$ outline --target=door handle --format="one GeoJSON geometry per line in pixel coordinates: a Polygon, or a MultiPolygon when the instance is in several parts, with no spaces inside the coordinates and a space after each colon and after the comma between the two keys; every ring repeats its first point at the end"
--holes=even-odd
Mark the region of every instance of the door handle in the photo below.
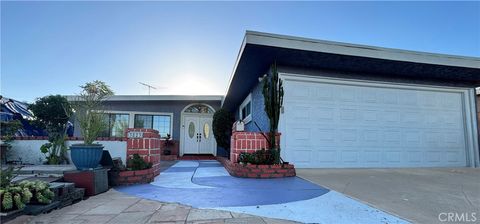
{"type": "Polygon", "coordinates": [[[202,136],[201,132],[200,134],[199,132],[199,140],[201,143],[202,136]]]}

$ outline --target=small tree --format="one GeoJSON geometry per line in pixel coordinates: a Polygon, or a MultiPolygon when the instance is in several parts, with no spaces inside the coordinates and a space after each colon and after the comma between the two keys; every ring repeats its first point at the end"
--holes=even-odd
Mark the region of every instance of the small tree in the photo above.
{"type": "Polygon", "coordinates": [[[276,62],[270,66],[270,74],[263,79],[263,92],[265,108],[265,111],[270,121],[269,128],[270,126],[269,138],[270,136],[270,148],[272,152],[276,151],[275,158],[275,163],[280,163],[280,147],[277,148],[276,135],[278,132],[278,128],[280,112],[283,105],[283,99],[284,93],[282,80],[279,78],[277,69],[276,62]]]}
{"type": "Polygon", "coordinates": [[[75,111],[75,117],[79,124],[82,136],[83,136],[85,145],[92,145],[96,138],[100,136],[101,132],[105,130],[108,126],[108,123],[104,115],[103,107],[103,103],[106,99],[114,94],[110,87],[103,82],[98,80],[86,83],[85,85],[81,86],[82,90],[78,97],[73,104],[73,107],[75,111]]]}
{"type": "Polygon", "coordinates": [[[216,111],[213,116],[213,120],[212,123],[213,133],[217,143],[217,145],[229,151],[230,145],[230,138],[232,130],[232,126],[234,122],[234,118],[232,114],[228,111],[222,108],[216,111]]]}
{"type": "Polygon", "coordinates": [[[46,155],[48,164],[57,164],[68,161],[66,154],[67,147],[65,145],[65,141],[67,133],[67,128],[68,122],[73,112],[71,105],[66,98],[60,95],[49,95],[36,100],[34,104],[29,105],[29,109],[33,112],[35,118],[34,123],[38,126],[47,130],[49,139],[49,143],[43,144],[40,150],[46,155]]]}

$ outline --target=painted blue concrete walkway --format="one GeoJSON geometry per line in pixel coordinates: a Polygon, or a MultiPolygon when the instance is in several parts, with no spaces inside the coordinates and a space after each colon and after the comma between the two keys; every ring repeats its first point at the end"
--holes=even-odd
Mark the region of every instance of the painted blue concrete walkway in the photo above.
{"type": "Polygon", "coordinates": [[[118,191],[144,198],[166,202],[174,202],[188,205],[199,208],[210,208],[244,213],[274,218],[285,219],[308,223],[406,223],[405,221],[347,197],[339,193],[331,191],[297,177],[273,179],[256,179],[238,178],[230,176],[221,164],[216,161],[180,161],[163,172],[151,184],[117,187],[118,191]]]}
{"type": "Polygon", "coordinates": [[[196,207],[253,206],[284,203],[315,198],[328,192],[328,190],[297,177],[274,179],[249,179],[232,177],[226,171],[221,164],[215,161],[181,161],[166,170],[151,184],[122,187],[117,188],[117,190],[145,198],[169,202],[177,202],[196,207]]]}

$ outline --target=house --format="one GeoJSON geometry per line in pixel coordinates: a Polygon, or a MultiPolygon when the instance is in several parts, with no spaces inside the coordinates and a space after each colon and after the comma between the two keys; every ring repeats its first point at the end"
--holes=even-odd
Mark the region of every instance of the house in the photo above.
{"type": "Polygon", "coordinates": [[[445,55],[342,43],[247,31],[240,49],[225,96],[113,96],[107,102],[111,126],[108,136],[122,136],[124,127],[137,127],[158,129],[162,137],[169,133],[179,144],[179,154],[217,154],[217,147],[211,131],[212,114],[221,107],[233,112],[238,120],[244,120],[246,130],[251,132],[268,131],[268,119],[264,111],[261,78],[268,72],[272,63],[276,62],[285,90],[284,103],[280,120],[282,158],[300,168],[337,167],[479,167],[479,149],[476,112],[475,87],[480,85],[480,58],[445,55]]]}
{"type": "MultiPolygon", "coordinates": [[[[109,129],[103,135],[103,137],[123,137],[125,133],[126,128],[152,128],[159,131],[161,138],[165,138],[169,134],[176,143],[175,153],[184,154],[210,154],[217,155],[217,146],[212,131],[212,121],[214,112],[220,108],[222,96],[217,96],[207,95],[203,96],[163,95],[115,95],[110,97],[104,102],[109,121],[109,129]]],[[[74,136],[80,136],[80,129],[76,123],[74,136]]],[[[70,96],[70,100],[75,100],[75,97],[70,96]]]]}
{"type": "Polygon", "coordinates": [[[335,167],[473,167],[479,165],[479,154],[475,94],[475,87],[480,85],[480,58],[444,55],[342,43],[247,31],[240,50],[222,107],[234,112],[238,119],[244,119],[246,131],[259,131],[255,123],[264,131],[268,131],[268,120],[264,111],[261,78],[268,71],[271,64],[276,61],[285,92],[284,101],[279,127],[281,134],[282,158],[300,168],[335,167]]]}

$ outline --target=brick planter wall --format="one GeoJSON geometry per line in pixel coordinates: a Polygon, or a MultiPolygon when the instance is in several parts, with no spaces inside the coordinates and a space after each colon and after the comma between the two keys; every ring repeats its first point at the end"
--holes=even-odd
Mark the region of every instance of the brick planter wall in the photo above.
{"type": "Polygon", "coordinates": [[[128,128],[126,132],[127,137],[129,132],[142,132],[144,137],[134,138],[127,138],[127,160],[133,156],[133,154],[138,154],[147,162],[151,162],[153,171],[155,176],[159,175],[160,171],[161,150],[160,149],[161,145],[159,132],[157,130],[151,129],[132,128],[128,128]]]}
{"type": "Polygon", "coordinates": [[[155,176],[155,171],[153,167],[152,168],[144,170],[130,171],[110,171],[109,174],[109,185],[112,186],[126,185],[139,184],[145,184],[149,183],[153,181],[155,176]]]}
{"type": "Polygon", "coordinates": [[[237,177],[248,178],[259,178],[263,179],[270,178],[275,178],[292,177],[296,176],[296,172],[294,167],[295,166],[291,164],[285,165],[245,165],[237,163],[234,163],[227,159],[223,157],[217,157],[217,160],[223,165],[230,175],[237,177]]]}
{"type": "MultiPolygon", "coordinates": [[[[232,131],[231,141],[230,160],[237,164],[240,153],[245,152],[252,153],[258,150],[265,149],[270,148],[268,142],[265,137],[270,135],[266,132],[264,137],[261,132],[238,132],[232,131]]],[[[277,133],[276,141],[277,147],[280,142],[280,133],[277,133]]]]}

